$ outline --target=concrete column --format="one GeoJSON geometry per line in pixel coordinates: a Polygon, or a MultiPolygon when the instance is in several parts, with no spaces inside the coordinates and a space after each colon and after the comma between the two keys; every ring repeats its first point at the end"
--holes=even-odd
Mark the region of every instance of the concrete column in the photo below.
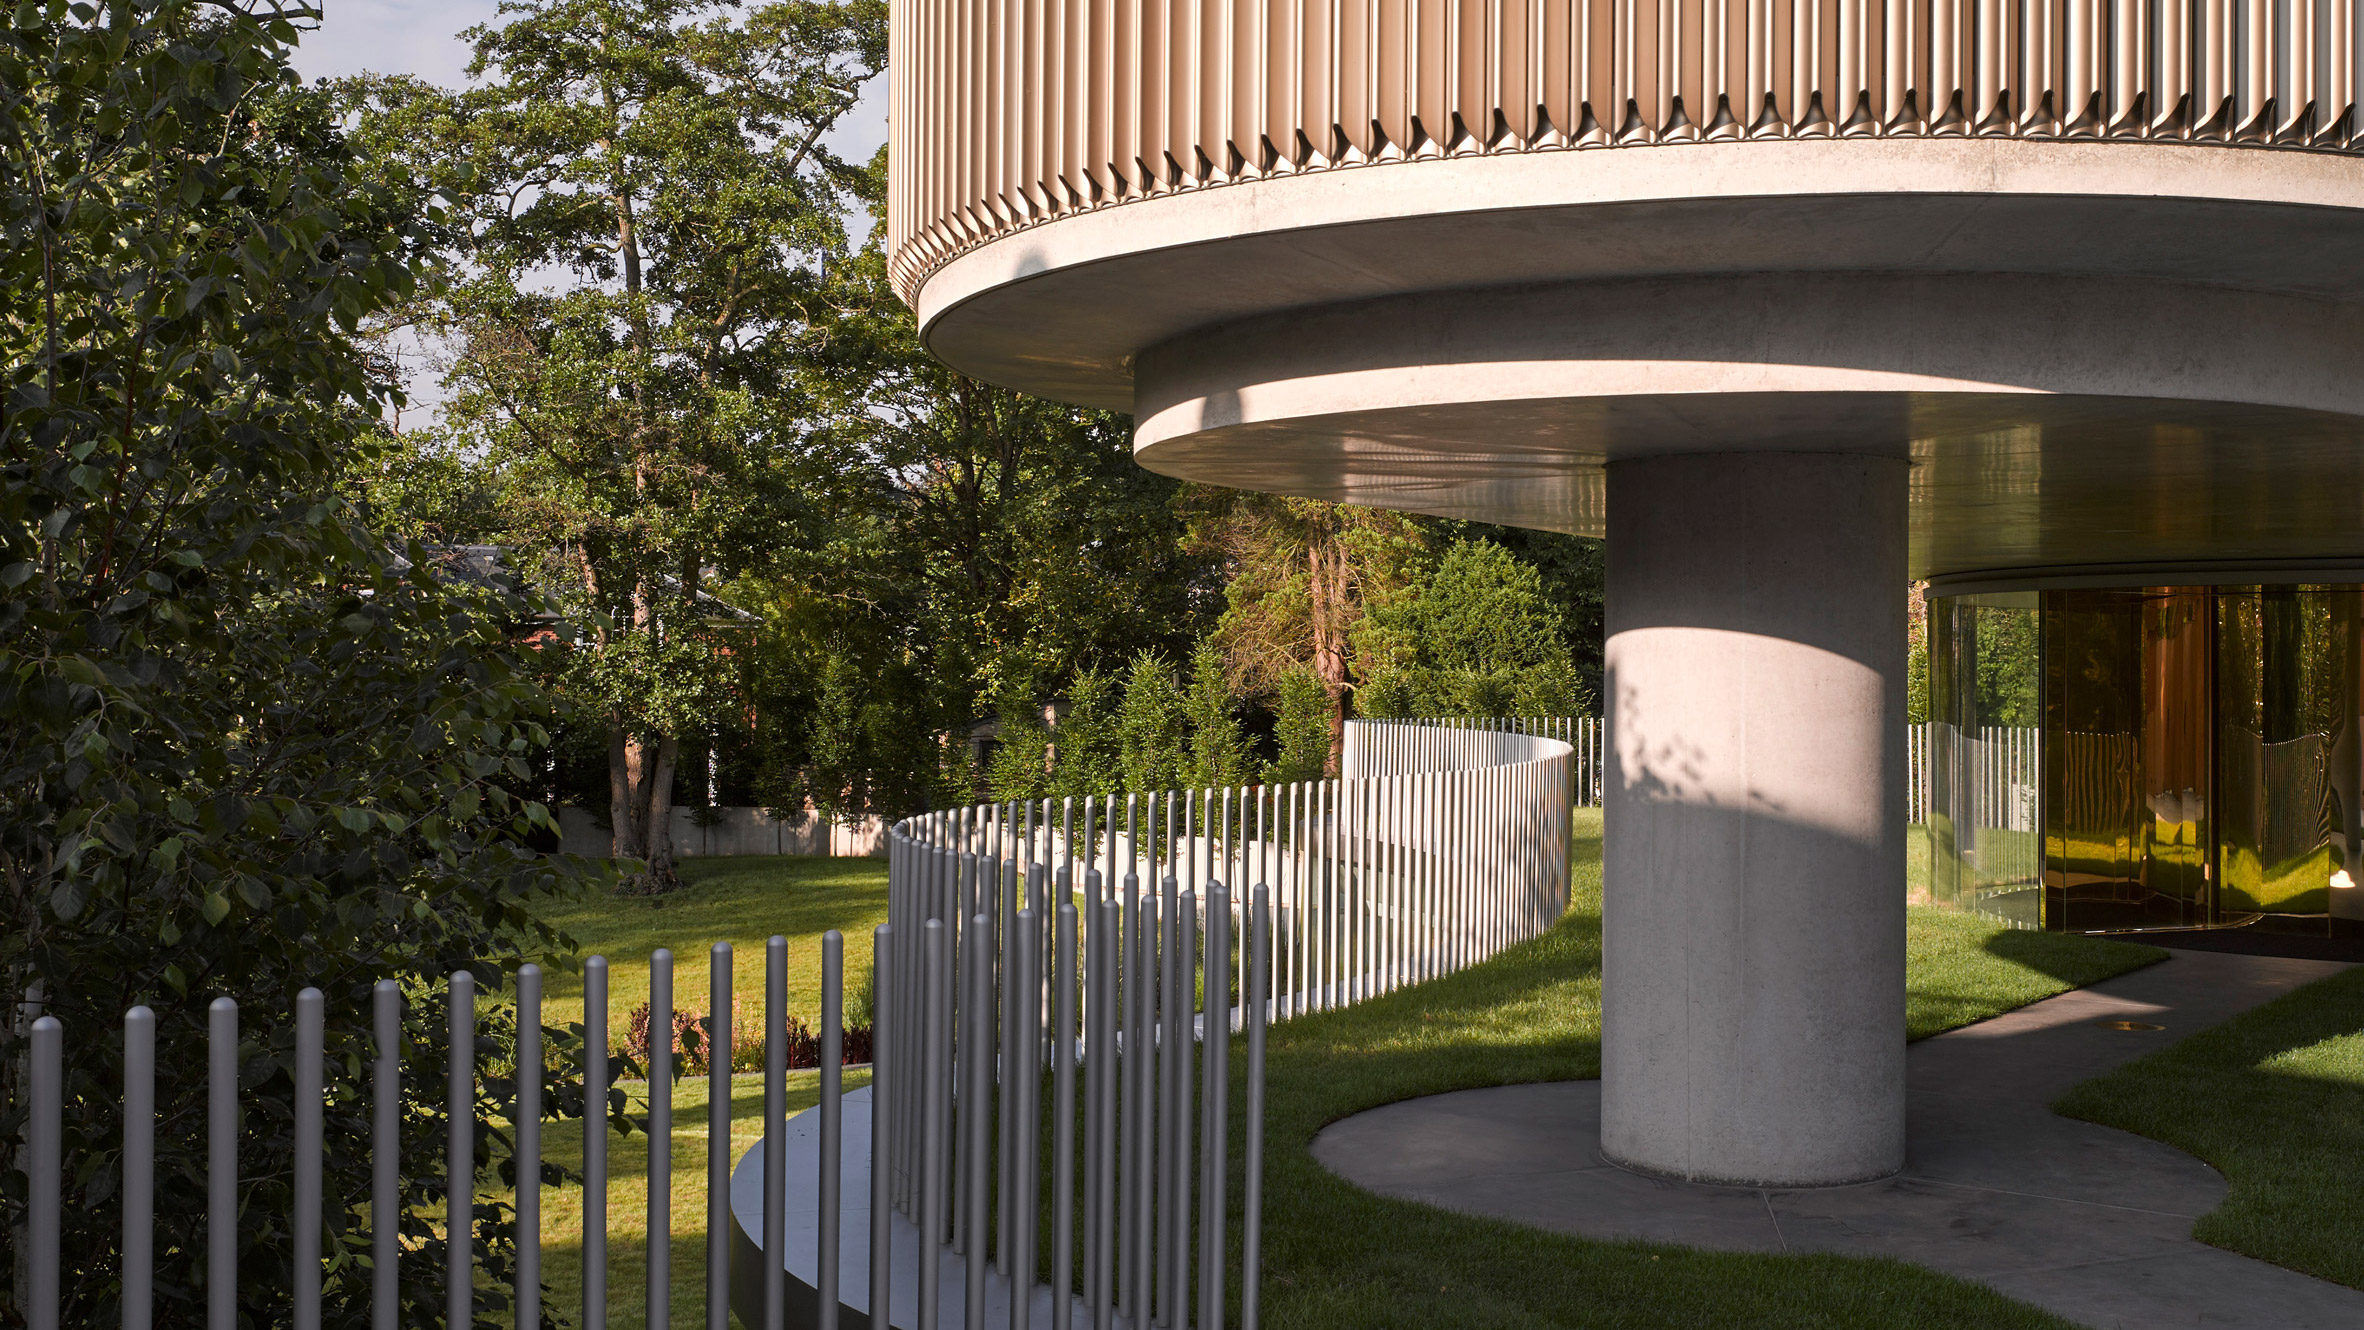
{"type": "Polygon", "coordinates": [[[1829,1185],[1886,1176],[1904,1165],[1904,725],[1907,463],[1900,458],[1808,453],[1725,453],[1612,462],[1607,469],[1606,693],[1615,753],[1606,791],[1604,869],[1603,1146],[1613,1160],[1646,1171],[1704,1181],[1781,1185],[1829,1185]]]}

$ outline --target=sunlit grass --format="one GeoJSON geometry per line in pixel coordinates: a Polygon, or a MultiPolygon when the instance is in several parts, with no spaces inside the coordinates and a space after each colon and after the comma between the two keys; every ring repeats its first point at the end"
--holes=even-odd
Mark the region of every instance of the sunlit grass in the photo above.
{"type": "MultiPolygon", "coordinates": [[[[1901,1263],[1829,1256],[1716,1253],[1670,1246],[1592,1241],[1454,1213],[1362,1191],[1323,1169],[1307,1148],[1321,1127],[1355,1112],[1419,1095],[1502,1084],[1598,1077],[1599,1071],[1599,815],[1580,810],[1571,911],[1547,935],[1469,970],[1357,1007],[1290,1022],[1274,1029],[1269,1062],[1266,1322],[1298,1330],[1458,1327],[1863,1327],[1868,1330],[1905,1326],[2058,1327],[2067,1324],[1976,1285],[1901,1263]]],[[[1994,945],[2029,935],[1969,916],[1915,908],[1908,980],[1908,1025],[1918,1037],[2142,963],[2152,952],[2079,937],[2052,938],[2024,959],[1994,945]]]]}
{"type": "Polygon", "coordinates": [[[2142,1134],[2186,1151],[2220,1170],[2230,1186],[2226,1201],[2196,1224],[2194,1235],[2209,1243],[2354,1287],[2364,1288],[2364,967],[2328,977],[2078,1087],[2054,1106],[2061,1113],[2142,1134]]]}
{"type": "MultiPolygon", "coordinates": [[[[1976,1287],[1901,1264],[1822,1257],[1756,1256],[1589,1242],[1364,1194],[1319,1168],[1306,1148],[1322,1124],[1400,1098],[1482,1085],[1598,1076],[1600,814],[1579,810],[1573,909],[1548,935],[1483,965],[1357,1008],[1286,1023],[1272,1032],[1266,1324],[1311,1330],[1446,1326],[1960,1325],[2051,1326],[2059,1323],[1976,1287]]],[[[645,953],[664,943],[685,955],[676,999],[703,1007],[703,942],[725,937],[741,948],[740,991],[759,994],[761,941],[772,930],[791,936],[791,1003],[818,1010],[818,933],[829,926],[848,932],[848,967],[867,963],[867,927],[883,915],[884,864],[874,860],[692,860],[690,889],[653,907],[641,898],[608,898],[575,907],[561,923],[586,946],[614,956],[615,1028],[645,993],[645,953]]],[[[2115,972],[2156,955],[2150,948],[2013,930],[1949,910],[1911,910],[1909,1024],[1916,1038],[2115,972]]],[[[677,1084],[672,1191],[672,1326],[704,1326],[706,1081],[677,1084]]],[[[638,1134],[610,1139],[609,1327],[643,1325],[647,1242],[646,1139],[638,1134]]],[[[570,1188],[544,1190],[545,1275],[554,1304],[573,1325],[581,1303],[581,1195],[570,1188]]],[[[744,1074],[733,1081],[733,1158],[761,1134],[761,1080],[744,1074]]],[[[545,1132],[549,1158],[579,1164],[580,1126],[554,1123],[545,1132]]],[[[817,1072],[791,1074],[791,1112],[817,1100],[817,1072]]],[[[640,1117],[647,1088],[626,1086],[640,1117]]],[[[552,989],[579,1002],[579,986],[552,989]]]]}
{"type": "MultiPolygon", "coordinates": [[[[680,1080],[674,1087],[671,1186],[670,1325],[681,1330],[697,1330],[705,1325],[708,1082],[702,1077],[680,1080]]],[[[645,1326],[649,1239],[648,1136],[637,1133],[609,1138],[608,1235],[608,1327],[645,1326]]],[[[542,1190],[545,1295],[566,1325],[580,1326],[583,1282],[583,1190],[576,1186],[542,1190]]],[[[760,1074],[743,1074],[731,1079],[731,1156],[734,1161],[762,1135],[762,1084],[760,1074]]],[[[581,1168],[581,1123],[565,1122],[545,1126],[544,1157],[573,1169],[581,1168]]],[[[785,1090],[790,1116],[819,1102],[819,1072],[790,1072],[785,1090]]],[[[634,1119],[645,1118],[648,1086],[636,1082],[625,1086],[634,1119]]],[[[867,1069],[847,1069],[844,1086],[850,1091],[868,1083],[867,1069]]]]}
{"type": "MultiPolygon", "coordinates": [[[[843,932],[848,994],[871,963],[872,928],[886,921],[886,861],[872,858],[752,856],[685,859],[678,865],[684,886],[672,894],[654,897],[602,895],[547,912],[545,917],[579,943],[581,956],[604,955],[609,961],[609,1026],[612,1039],[621,1040],[627,1014],[648,999],[649,957],[660,946],[675,952],[675,1008],[705,1013],[709,1005],[709,947],[725,941],[734,947],[734,990],[750,1024],[763,995],[766,939],[775,933],[787,938],[787,1009],[812,1024],[820,1009],[821,937],[830,928],[843,932]]],[[[577,1022],[582,1016],[581,974],[554,971],[545,985],[545,1021],[556,1026],[577,1022]]]]}

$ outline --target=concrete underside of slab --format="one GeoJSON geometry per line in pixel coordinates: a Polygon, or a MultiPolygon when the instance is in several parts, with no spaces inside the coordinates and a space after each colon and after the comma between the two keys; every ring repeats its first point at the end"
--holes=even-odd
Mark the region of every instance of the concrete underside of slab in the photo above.
{"type": "Polygon", "coordinates": [[[1315,1140],[1314,1153],[1332,1172],[1379,1193],[1593,1238],[1661,1242],[1723,1250],[1832,1253],[1900,1259],[1982,1283],[2069,1319],[2097,1327],[2247,1326],[2297,1330],[2364,1327],[2364,1294],[2196,1242],[2191,1223],[2224,1199],[2223,1178],[2191,1157],[2144,1138],[2054,1116],[2046,1105],[2075,1084],[2343,967],[2330,962],[2187,951],[2159,965],[1916,1044],[1908,1054],[1909,1149],[1904,1172],[1873,1184],[1804,1190],[1708,1186],[1644,1176],[1608,1164],[1601,1155],[1599,1082],[1514,1086],[1447,1094],[1381,1107],[1331,1125],[1315,1140]],[[2095,1022],[2128,1019],[2166,1027],[2155,1034],[2104,1029],[2095,1022]]]}

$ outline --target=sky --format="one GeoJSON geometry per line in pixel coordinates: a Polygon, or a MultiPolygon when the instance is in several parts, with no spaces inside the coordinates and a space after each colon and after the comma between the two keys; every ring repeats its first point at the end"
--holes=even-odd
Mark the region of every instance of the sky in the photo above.
{"type": "MultiPolygon", "coordinates": [[[[498,21],[498,0],[322,0],[326,14],[318,30],[305,34],[294,61],[308,80],[366,72],[411,74],[448,87],[462,83],[470,51],[456,34],[472,25],[498,21]]],[[[828,139],[831,148],[849,159],[866,161],[887,137],[885,79],[873,80],[863,100],[828,139]]]]}
{"type": "MultiPolygon", "coordinates": [[[[463,84],[470,50],[457,34],[466,27],[498,21],[499,0],[323,0],[325,15],[318,29],[304,34],[293,62],[307,81],[367,72],[413,75],[450,88],[463,84]]],[[[867,161],[886,140],[886,79],[873,79],[862,100],[825,140],[831,149],[849,160],[867,161]]],[[[424,367],[424,348],[407,345],[397,348],[405,364],[404,378],[411,402],[400,423],[406,428],[434,420],[444,394],[424,367]]]]}

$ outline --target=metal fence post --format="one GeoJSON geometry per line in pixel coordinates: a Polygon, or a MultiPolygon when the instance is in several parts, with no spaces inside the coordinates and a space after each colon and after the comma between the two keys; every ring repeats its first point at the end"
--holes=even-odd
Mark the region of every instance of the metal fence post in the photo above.
{"type": "Polygon", "coordinates": [[[151,1330],[153,1316],[155,1069],[155,1015],[149,1007],[140,1004],[125,1014],[125,1062],[122,1237],[123,1271],[122,1330],[151,1330]]]}
{"type": "Polygon", "coordinates": [[[516,1265],[513,1288],[516,1330],[541,1330],[541,1132],[543,1079],[545,1060],[542,1032],[542,972],[538,964],[521,965],[517,975],[517,1106],[513,1126],[516,1265]]]}
{"type": "Polygon", "coordinates": [[[475,1092],[473,1059],[475,983],[473,973],[463,970],[452,973],[448,986],[449,1047],[448,1052],[446,1194],[446,1326],[455,1329],[472,1325],[474,1292],[473,1231],[475,1170],[474,1141],[475,1092]]]}
{"type": "Polygon", "coordinates": [[[30,1101],[26,1133],[28,1180],[26,1228],[29,1287],[25,1310],[30,1330],[60,1330],[61,1294],[61,1241],[63,1174],[62,1145],[63,1106],[62,1023],[51,1015],[36,1018],[30,1030],[30,1101]]]}
{"type": "Polygon", "coordinates": [[[208,1073],[208,1229],[207,1312],[208,1330],[236,1330],[238,1251],[237,1213],[238,1077],[238,1003],[223,996],[209,1004],[208,1073]]]}
{"type": "Polygon", "coordinates": [[[296,998],[296,1055],[293,1082],[293,1177],[291,1225],[293,1279],[292,1318],[295,1330],[320,1330],[322,1284],[321,1241],[325,1215],[322,1208],[324,996],[316,987],[305,987],[296,998]]]}

